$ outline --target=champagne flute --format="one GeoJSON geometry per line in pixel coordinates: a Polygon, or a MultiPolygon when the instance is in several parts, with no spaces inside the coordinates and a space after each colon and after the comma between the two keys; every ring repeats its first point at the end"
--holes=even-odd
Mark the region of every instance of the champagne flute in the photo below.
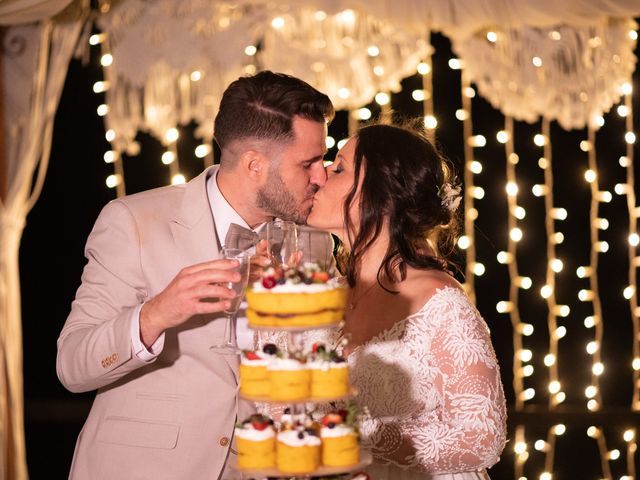
{"type": "Polygon", "coordinates": [[[296,232],[296,224],[292,222],[279,219],[275,219],[266,225],[266,237],[268,245],[268,254],[272,260],[273,266],[281,266],[289,263],[290,257],[297,247],[296,232]]]}
{"type": "Polygon", "coordinates": [[[227,287],[235,291],[237,296],[230,301],[230,307],[224,311],[226,318],[225,337],[223,342],[209,347],[213,350],[236,354],[241,352],[237,345],[236,330],[236,318],[248,281],[250,262],[250,254],[244,250],[237,248],[231,248],[223,247],[222,252],[223,258],[237,260],[240,264],[232,270],[240,273],[240,280],[236,282],[228,282],[227,287]]]}
{"type": "Polygon", "coordinates": [[[334,274],[335,263],[333,255],[334,243],[330,233],[326,231],[300,225],[296,227],[296,244],[297,258],[302,266],[306,263],[315,263],[322,269],[330,274],[334,274]]]}

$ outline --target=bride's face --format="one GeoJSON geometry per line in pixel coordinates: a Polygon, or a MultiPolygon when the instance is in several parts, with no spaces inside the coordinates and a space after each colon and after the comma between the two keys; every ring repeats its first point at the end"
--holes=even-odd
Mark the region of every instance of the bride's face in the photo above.
{"type": "MultiPolygon", "coordinates": [[[[311,226],[332,232],[342,239],[346,239],[344,229],[344,205],[345,199],[354,184],[354,163],[357,138],[352,137],[338,153],[333,163],[327,167],[327,180],[324,186],[316,192],[311,213],[307,219],[307,223],[311,226]]],[[[359,220],[358,206],[359,202],[359,188],[349,211],[351,223],[357,227],[359,220]]],[[[360,174],[360,184],[364,175],[360,174]]]]}

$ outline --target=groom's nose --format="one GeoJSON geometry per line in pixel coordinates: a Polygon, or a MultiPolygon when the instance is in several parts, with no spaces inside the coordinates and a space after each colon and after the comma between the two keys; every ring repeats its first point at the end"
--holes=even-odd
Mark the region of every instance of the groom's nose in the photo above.
{"type": "Polygon", "coordinates": [[[326,182],[327,178],[327,174],[322,161],[313,164],[311,168],[310,183],[319,186],[317,187],[322,187],[326,182]]]}

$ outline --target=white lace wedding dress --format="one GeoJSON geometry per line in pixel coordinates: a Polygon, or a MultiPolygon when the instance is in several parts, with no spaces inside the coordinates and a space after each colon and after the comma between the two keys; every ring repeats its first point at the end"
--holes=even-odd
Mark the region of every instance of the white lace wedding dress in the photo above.
{"type": "MultiPolygon", "coordinates": [[[[374,480],[468,480],[489,479],[486,469],[498,462],[506,440],[506,407],[499,369],[486,324],[464,293],[455,288],[447,287],[437,291],[418,312],[395,324],[352,352],[348,357],[351,383],[358,389],[357,404],[369,411],[360,424],[362,446],[373,454],[374,462],[367,470],[374,480]]],[[[307,332],[306,342],[321,340],[327,343],[335,342],[335,335],[323,331],[307,332]]],[[[272,341],[282,344],[282,337],[268,335],[259,342],[272,341]]]]}

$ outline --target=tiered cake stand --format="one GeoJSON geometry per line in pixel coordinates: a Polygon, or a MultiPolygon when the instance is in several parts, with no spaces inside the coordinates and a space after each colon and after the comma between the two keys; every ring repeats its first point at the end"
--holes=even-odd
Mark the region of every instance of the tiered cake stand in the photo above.
{"type": "MultiPolygon", "coordinates": [[[[261,480],[266,477],[273,478],[281,478],[303,480],[326,476],[345,474],[360,471],[372,463],[372,457],[370,452],[360,449],[360,461],[356,464],[343,467],[335,467],[321,466],[315,471],[303,474],[286,472],[281,471],[275,468],[255,470],[247,469],[242,469],[243,478],[261,480]]],[[[354,396],[357,392],[352,386],[348,395],[334,398],[315,398],[311,397],[294,401],[274,400],[269,398],[240,395],[243,399],[254,402],[270,404],[287,405],[290,409],[292,416],[307,413],[306,408],[307,404],[327,403],[333,401],[345,400],[354,396]]],[[[329,324],[318,327],[266,327],[248,326],[252,329],[262,331],[272,331],[287,332],[288,348],[303,347],[302,333],[309,330],[318,329],[334,329],[339,327],[340,323],[329,324]]]]}

